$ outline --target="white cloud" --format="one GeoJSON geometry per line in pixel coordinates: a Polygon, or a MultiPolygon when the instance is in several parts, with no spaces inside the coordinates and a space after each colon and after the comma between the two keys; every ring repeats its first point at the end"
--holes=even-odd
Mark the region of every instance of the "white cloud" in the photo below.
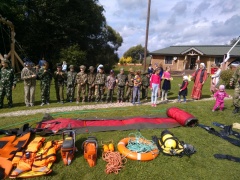
{"type": "MultiPolygon", "coordinates": [[[[196,1],[194,0],[175,0],[167,1],[151,0],[151,10],[149,31],[148,44],[148,50],[152,51],[167,47],[171,45],[192,44],[226,44],[232,39],[238,37],[240,34],[240,3],[236,3],[236,0],[213,0],[209,1],[201,0],[196,1]]],[[[104,14],[107,20],[108,25],[114,28],[123,38],[123,43],[118,52],[120,56],[131,47],[140,44],[145,47],[146,20],[147,16],[148,0],[99,0],[99,3],[103,5],[105,9],[105,13],[104,14]]]]}

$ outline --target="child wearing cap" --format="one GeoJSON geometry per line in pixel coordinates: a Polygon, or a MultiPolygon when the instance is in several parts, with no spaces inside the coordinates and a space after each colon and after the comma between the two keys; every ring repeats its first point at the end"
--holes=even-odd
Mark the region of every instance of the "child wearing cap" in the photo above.
{"type": "Polygon", "coordinates": [[[225,91],[225,87],[224,85],[220,85],[219,88],[219,89],[214,95],[214,96],[216,100],[215,104],[212,110],[214,112],[219,106],[221,112],[224,108],[224,98],[226,97],[230,97],[225,91]]]}
{"type": "Polygon", "coordinates": [[[178,102],[181,102],[181,96],[183,96],[183,102],[186,103],[186,98],[188,91],[188,87],[187,89],[188,85],[188,76],[183,76],[183,80],[182,85],[180,83],[179,86],[180,88],[178,96],[178,102]]]}
{"type": "Polygon", "coordinates": [[[108,91],[107,92],[107,100],[106,98],[107,103],[111,102],[112,104],[113,100],[113,93],[116,83],[116,79],[114,73],[113,69],[112,71],[111,69],[110,74],[107,78],[106,86],[108,91]]]}

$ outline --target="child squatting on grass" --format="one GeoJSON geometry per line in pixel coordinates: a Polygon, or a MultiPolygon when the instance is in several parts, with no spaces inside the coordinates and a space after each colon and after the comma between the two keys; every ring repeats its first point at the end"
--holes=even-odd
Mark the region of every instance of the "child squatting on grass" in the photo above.
{"type": "Polygon", "coordinates": [[[182,85],[180,83],[179,86],[180,88],[178,96],[178,102],[181,102],[181,96],[183,96],[183,103],[186,103],[186,98],[188,91],[188,87],[187,89],[188,85],[188,76],[183,76],[183,80],[182,85]]]}
{"type": "Polygon", "coordinates": [[[219,89],[214,95],[214,97],[216,100],[215,104],[212,110],[213,112],[219,107],[220,107],[220,111],[222,111],[224,108],[224,98],[226,97],[230,97],[230,95],[228,95],[225,91],[225,87],[224,85],[220,85],[219,88],[219,89]]]}

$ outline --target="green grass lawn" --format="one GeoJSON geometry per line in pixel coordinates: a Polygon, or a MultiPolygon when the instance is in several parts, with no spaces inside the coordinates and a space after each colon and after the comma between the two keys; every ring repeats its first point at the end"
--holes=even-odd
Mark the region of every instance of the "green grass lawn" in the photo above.
{"type": "MultiPolygon", "coordinates": [[[[172,133],[181,140],[192,145],[196,148],[197,152],[190,157],[173,157],[160,154],[155,160],[147,162],[128,160],[124,167],[118,175],[113,174],[107,175],[104,171],[107,163],[102,160],[102,150],[100,145],[98,152],[97,166],[90,168],[83,157],[83,152],[81,148],[82,142],[89,136],[95,136],[100,144],[101,140],[106,141],[113,140],[116,148],[117,143],[123,138],[128,136],[130,133],[134,133],[138,130],[100,132],[94,133],[78,134],[76,145],[79,151],[75,154],[75,158],[70,166],[64,166],[59,152],[56,163],[53,166],[53,171],[50,175],[37,178],[35,179],[82,179],[86,180],[99,179],[155,179],[214,179],[239,179],[239,163],[225,160],[217,160],[212,156],[217,153],[224,154],[229,154],[235,156],[240,157],[239,148],[220,138],[210,134],[206,131],[198,127],[180,127],[169,129],[172,133]]],[[[220,122],[228,125],[239,121],[240,114],[232,114],[232,100],[226,100],[225,105],[226,109],[220,113],[220,111],[212,112],[211,110],[215,101],[207,101],[189,102],[185,104],[177,103],[161,104],[154,108],[148,105],[114,108],[110,107],[106,109],[90,110],[56,113],[51,114],[54,118],[61,117],[84,118],[94,117],[103,118],[114,118],[118,117],[123,118],[131,116],[136,116],[157,115],[161,116],[166,114],[166,109],[173,106],[178,107],[192,114],[199,119],[199,123],[212,126],[212,122],[220,122]]],[[[43,114],[36,114],[34,115],[15,117],[1,117],[0,124],[0,128],[10,128],[19,127],[28,121],[34,127],[38,121],[42,120],[43,114]]],[[[13,94],[14,107],[10,109],[6,108],[0,110],[0,113],[31,109],[24,106],[23,84],[19,82],[16,89],[13,94]]],[[[172,84],[172,88],[169,94],[169,99],[176,99],[178,94],[179,89],[178,84],[182,82],[182,78],[174,77],[172,84]]],[[[150,139],[154,135],[160,136],[163,129],[145,129],[140,131],[145,138],[150,139]]],[[[38,82],[36,94],[36,106],[30,108],[33,109],[46,108],[46,106],[40,107],[40,89],[38,82]]],[[[51,103],[49,107],[58,107],[63,105],[56,104],[55,91],[52,85],[51,94],[51,103]]],[[[210,93],[209,89],[210,83],[208,79],[203,89],[203,98],[210,98],[210,93]]],[[[57,139],[61,139],[60,135],[47,137],[47,140],[57,139]]],[[[190,96],[193,82],[189,86],[189,93],[188,97],[190,100],[190,96]]],[[[64,106],[75,106],[75,103],[66,103],[64,106]]],[[[232,95],[234,91],[231,89],[226,91],[232,95]]]]}

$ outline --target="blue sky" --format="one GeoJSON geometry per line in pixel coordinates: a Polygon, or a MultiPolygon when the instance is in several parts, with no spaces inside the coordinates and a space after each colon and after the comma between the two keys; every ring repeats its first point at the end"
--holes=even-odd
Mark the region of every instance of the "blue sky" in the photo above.
{"type": "MultiPolygon", "coordinates": [[[[200,0],[151,0],[151,11],[149,28],[148,47],[148,51],[153,51],[173,45],[221,45],[229,43],[234,38],[240,37],[240,0],[210,0],[212,1],[200,0]]],[[[140,44],[145,47],[145,39],[147,15],[148,0],[99,0],[99,4],[103,6],[105,10],[104,14],[109,25],[117,31],[123,38],[123,43],[118,52],[120,58],[130,47],[140,44]]]]}

